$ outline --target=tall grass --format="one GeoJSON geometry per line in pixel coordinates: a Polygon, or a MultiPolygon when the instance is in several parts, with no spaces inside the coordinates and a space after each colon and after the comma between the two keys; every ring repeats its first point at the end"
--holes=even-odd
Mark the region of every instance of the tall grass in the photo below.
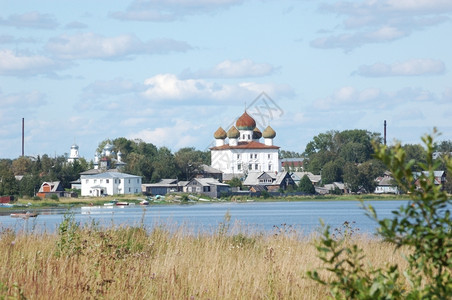
{"type": "MultiPolygon", "coordinates": [[[[171,228],[160,225],[149,231],[141,227],[100,228],[95,224],[81,228],[68,217],[65,229],[51,234],[43,233],[16,233],[5,229],[0,235],[0,298],[12,297],[16,299],[205,299],[325,299],[329,292],[306,276],[306,271],[315,268],[320,270],[322,266],[312,241],[313,237],[303,237],[299,231],[284,227],[276,228],[273,234],[262,234],[230,227],[227,221],[213,234],[191,232],[187,227],[171,228]]],[[[347,241],[358,243],[369,259],[369,263],[377,266],[397,262],[403,268],[404,264],[399,253],[384,243],[372,238],[354,235],[347,241]]]]}

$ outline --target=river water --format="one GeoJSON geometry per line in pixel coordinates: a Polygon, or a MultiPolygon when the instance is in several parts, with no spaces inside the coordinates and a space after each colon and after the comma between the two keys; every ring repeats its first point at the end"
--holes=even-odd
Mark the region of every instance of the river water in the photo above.
{"type": "MultiPolygon", "coordinates": [[[[102,207],[98,206],[67,209],[51,209],[39,211],[39,216],[25,220],[18,218],[12,218],[8,215],[0,216],[0,229],[8,228],[18,231],[54,232],[62,221],[65,213],[72,213],[76,222],[80,223],[81,225],[95,223],[102,227],[121,226],[136,226],[143,225],[150,230],[155,226],[167,226],[171,228],[178,228],[183,227],[186,231],[196,233],[201,231],[215,232],[224,221],[226,214],[230,216],[229,224],[234,227],[246,232],[264,232],[269,233],[281,230],[287,231],[294,229],[307,235],[320,228],[320,219],[333,228],[343,228],[344,222],[349,222],[354,230],[361,233],[375,233],[377,224],[367,216],[358,201],[301,201],[299,202],[248,202],[242,203],[224,202],[175,205],[161,205],[141,206],[137,205],[121,207],[102,207]]],[[[393,216],[391,212],[406,204],[406,201],[368,201],[364,204],[370,204],[376,209],[379,219],[393,216]]]]}

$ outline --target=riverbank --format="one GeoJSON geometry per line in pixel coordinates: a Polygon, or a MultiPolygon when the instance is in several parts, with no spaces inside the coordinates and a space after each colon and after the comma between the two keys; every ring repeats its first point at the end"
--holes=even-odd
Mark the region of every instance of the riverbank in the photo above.
{"type": "MultiPolygon", "coordinates": [[[[317,257],[317,251],[313,243],[314,236],[302,238],[296,231],[278,229],[271,235],[236,233],[226,222],[218,226],[216,234],[190,235],[190,229],[182,227],[174,228],[159,227],[149,232],[139,227],[131,227],[112,229],[100,229],[94,225],[84,228],[79,228],[67,218],[58,232],[53,234],[16,234],[10,231],[2,231],[0,241],[0,265],[1,295],[14,298],[35,299],[89,299],[93,298],[118,299],[326,299],[330,293],[325,288],[307,278],[306,271],[316,269],[323,276],[329,275],[322,270],[323,264],[317,257]]],[[[356,235],[347,242],[358,244],[370,265],[383,268],[387,263],[398,264],[401,273],[407,265],[401,255],[405,250],[396,250],[388,244],[374,239],[356,235]]]]}
{"type": "MultiPolygon", "coordinates": [[[[213,199],[202,196],[190,196],[186,194],[173,194],[155,201],[149,201],[149,205],[174,204],[184,203],[184,195],[188,198],[190,203],[199,202],[199,203],[214,202],[267,202],[302,201],[372,201],[409,200],[409,195],[384,195],[370,194],[354,195],[350,194],[342,195],[321,195],[295,196],[287,195],[283,196],[266,198],[262,197],[234,196],[227,197],[220,199],[213,199]]],[[[4,212],[22,210],[54,208],[66,208],[86,206],[101,206],[114,200],[124,201],[129,203],[138,205],[146,197],[142,195],[115,195],[117,196],[93,197],[65,198],[62,197],[57,200],[48,199],[34,200],[27,198],[20,198],[15,202],[13,207],[0,207],[0,212],[4,212]]]]}

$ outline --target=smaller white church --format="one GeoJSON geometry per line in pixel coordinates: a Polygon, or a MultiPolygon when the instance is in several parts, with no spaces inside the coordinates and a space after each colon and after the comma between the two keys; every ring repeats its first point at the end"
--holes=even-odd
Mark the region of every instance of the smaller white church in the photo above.
{"type": "Polygon", "coordinates": [[[216,141],[215,147],[210,148],[211,152],[211,167],[219,170],[223,172],[223,179],[228,180],[234,177],[242,177],[251,172],[274,172],[276,173],[280,171],[279,152],[279,147],[274,145],[273,140],[277,133],[268,125],[262,133],[257,127],[255,120],[245,111],[237,120],[235,124],[227,132],[221,127],[213,134],[216,141]],[[260,141],[263,137],[263,143],[260,141]]]}
{"type": "Polygon", "coordinates": [[[74,162],[79,160],[80,159],[79,152],[79,147],[78,145],[74,143],[71,147],[69,156],[67,160],[68,163],[74,163],[74,162]]]}

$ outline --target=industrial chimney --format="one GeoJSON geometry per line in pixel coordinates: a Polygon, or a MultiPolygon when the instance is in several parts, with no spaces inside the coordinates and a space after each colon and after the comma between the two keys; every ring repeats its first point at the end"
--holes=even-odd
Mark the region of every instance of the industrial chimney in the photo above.
{"type": "Polygon", "coordinates": [[[384,145],[386,145],[386,140],[387,142],[386,137],[387,137],[386,134],[386,120],[384,120],[384,145]]]}

